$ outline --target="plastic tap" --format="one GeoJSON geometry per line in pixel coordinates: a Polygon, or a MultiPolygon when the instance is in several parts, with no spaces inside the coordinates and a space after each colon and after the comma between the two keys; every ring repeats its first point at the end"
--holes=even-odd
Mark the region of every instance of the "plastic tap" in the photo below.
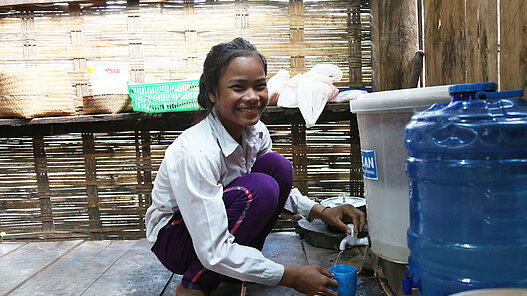
{"type": "Polygon", "coordinates": [[[354,226],[355,225],[351,224],[346,225],[351,229],[351,234],[346,235],[346,237],[344,237],[340,243],[339,248],[340,251],[344,251],[346,247],[346,245],[354,246],[361,245],[368,245],[369,243],[367,238],[366,237],[362,238],[358,238],[356,233],[354,231],[354,226]]]}
{"type": "Polygon", "coordinates": [[[405,270],[405,274],[402,279],[402,290],[404,295],[412,295],[412,289],[414,288],[418,288],[420,292],[421,290],[421,280],[415,281],[414,280],[414,274],[409,271],[410,270],[405,270]]]}

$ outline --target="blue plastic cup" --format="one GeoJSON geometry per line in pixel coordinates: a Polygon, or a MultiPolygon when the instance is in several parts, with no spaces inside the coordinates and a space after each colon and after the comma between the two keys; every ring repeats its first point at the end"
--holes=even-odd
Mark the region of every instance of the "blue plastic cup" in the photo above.
{"type": "Polygon", "coordinates": [[[331,279],[336,279],[339,285],[337,289],[330,288],[333,290],[340,292],[340,296],[356,296],[357,278],[357,270],[354,266],[340,264],[330,267],[329,269],[335,276],[331,279]]]}

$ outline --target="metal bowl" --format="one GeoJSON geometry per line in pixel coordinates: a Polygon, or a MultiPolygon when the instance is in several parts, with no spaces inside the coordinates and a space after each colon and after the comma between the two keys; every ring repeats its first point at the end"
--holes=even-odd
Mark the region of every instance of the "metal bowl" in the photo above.
{"type": "MultiPolygon", "coordinates": [[[[337,197],[327,198],[319,203],[323,206],[335,207],[344,204],[350,204],[365,213],[366,213],[366,202],[365,198],[352,196],[345,196],[341,197],[337,197]]],[[[337,233],[343,233],[341,230],[334,226],[324,223],[327,230],[337,233]]],[[[362,237],[367,233],[360,233],[358,237],[362,237]]]]}
{"type": "Polygon", "coordinates": [[[337,206],[344,204],[350,204],[354,206],[355,208],[359,208],[364,206],[366,205],[366,201],[365,199],[361,197],[349,196],[344,196],[342,197],[334,197],[325,199],[320,202],[321,205],[326,206],[334,207],[337,206]]]}

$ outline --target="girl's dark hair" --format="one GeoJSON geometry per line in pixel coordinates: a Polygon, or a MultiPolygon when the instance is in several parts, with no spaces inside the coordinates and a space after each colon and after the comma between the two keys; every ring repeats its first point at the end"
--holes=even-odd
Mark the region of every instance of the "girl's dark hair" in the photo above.
{"type": "Polygon", "coordinates": [[[263,66],[265,75],[267,75],[267,63],[263,55],[247,40],[238,37],[228,42],[218,44],[212,47],[205,59],[203,68],[203,72],[200,78],[198,101],[199,105],[207,110],[207,114],[213,109],[214,104],[210,99],[208,95],[209,92],[216,93],[218,86],[220,77],[227,65],[235,58],[241,56],[248,56],[253,55],[259,58],[263,66]]]}

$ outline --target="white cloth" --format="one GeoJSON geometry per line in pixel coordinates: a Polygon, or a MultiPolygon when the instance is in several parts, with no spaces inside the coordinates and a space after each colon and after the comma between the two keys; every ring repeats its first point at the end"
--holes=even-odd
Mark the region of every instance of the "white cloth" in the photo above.
{"type": "MultiPolygon", "coordinates": [[[[152,204],[146,212],[146,235],[150,243],[154,244],[161,228],[165,226],[175,211],[180,211],[191,236],[197,256],[207,269],[234,278],[266,285],[277,285],[283,276],[284,267],[264,257],[260,251],[251,247],[240,245],[234,242],[234,237],[228,230],[228,221],[223,199],[223,188],[238,177],[249,173],[257,157],[271,151],[271,140],[268,130],[262,122],[246,128],[242,136],[242,145],[238,144],[225,129],[213,112],[198,124],[184,131],[167,149],[155,180],[152,195],[152,204]]],[[[307,217],[312,207],[315,203],[293,187],[285,206],[287,210],[307,217]]]]}

